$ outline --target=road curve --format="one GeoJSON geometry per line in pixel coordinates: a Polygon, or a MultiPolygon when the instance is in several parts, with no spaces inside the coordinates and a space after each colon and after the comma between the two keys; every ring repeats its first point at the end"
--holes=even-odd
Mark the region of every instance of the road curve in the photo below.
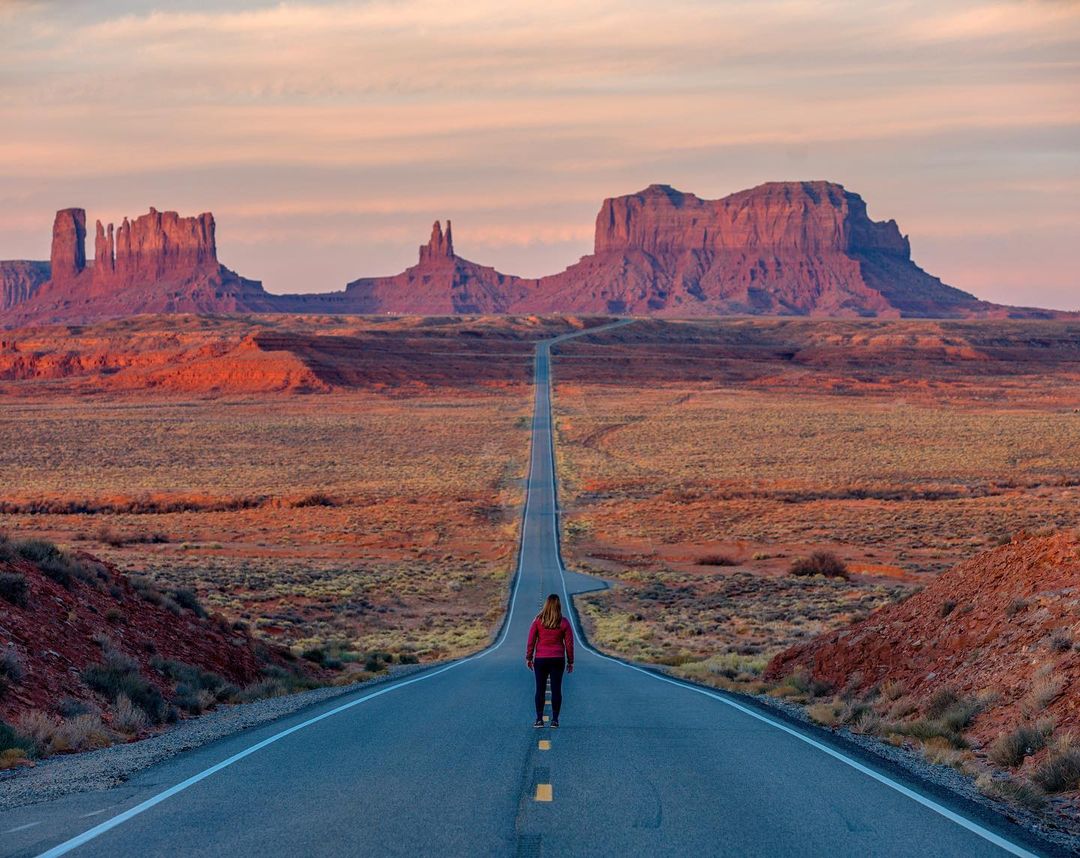
{"type": "Polygon", "coordinates": [[[524,636],[543,598],[548,592],[574,593],[597,588],[596,580],[564,571],[559,556],[550,401],[550,352],[566,335],[537,346],[532,450],[519,563],[507,617],[495,644],[475,656],[410,676],[195,750],[144,771],[121,787],[0,813],[0,854],[7,856],[260,856],[438,855],[442,856],[695,855],[764,856],[987,856],[1040,854],[1019,829],[924,793],[922,786],[832,745],[822,734],[790,726],[728,697],[678,682],[579,646],[576,672],[565,680],[561,729],[532,729],[532,677],[524,665],[524,636]]]}

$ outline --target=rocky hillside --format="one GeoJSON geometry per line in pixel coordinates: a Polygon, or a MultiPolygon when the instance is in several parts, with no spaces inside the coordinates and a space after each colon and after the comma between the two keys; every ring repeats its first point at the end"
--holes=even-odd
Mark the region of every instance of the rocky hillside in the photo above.
{"type": "Polygon", "coordinates": [[[417,263],[396,276],[356,278],[342,291],[303,295],[273,295],[218,263],[213,215],[184,216],[155,210],[119,226],[95,224],[95,259],[85,257],[86,217],[82,208],[58,211],[54,225],[49,279],[38,286],[11,267],[17,263],[0,263],[4,286],[0,323],[9,328],[34,322],[80,323],[145,313],[242,313],[265,312],[368,314],[536,314],[645,315],[685,317],[742,314],[840,317],[1053,318],[1070,314],[991,304],[942,283],[912,262],[909,243],[894,221],[873,222],[861,197],[833,182],[773,182],[712,201],[662,185],[653,185],[637,193],[605,200],[597,217],[594,252],[558,274],[536,279],[519,278],[465,259],[455,254],[450,224],[435,223],[429,242],[421,246],[417,263]]]}
{"type": "Polygon", "coordinates": [[[860,623],[841,631],[831,632],[779,654],[769,665],[767,675],[778,678],[802,671],[827,686],[855,694],[888,685],[916,701],[929,701],[942,692],[981,702],[966,733],[983,746],[1017,728],[1041,722],[1052,724],[1057,734],[1080,734],[1080,538],[1070,532],[1051,536],[1018,536],[1010,543],[966,560],[902,603],[885,606],[860,623]]]}
{"type": "Polygon", "coordinates": [[[0,539],[0,768],[24,758],[52,752],[87,749],[141,733],[184,714],[194,714],[219,702],[265,695],[276,681],[287,687],[305,684],[306,678],[289,666],[287,654],[254,640],[245,628],[208,615],[190,591],[162,592],[141,579],[131,579],[87,554],[67,552],[45,541],[0,539]]]}

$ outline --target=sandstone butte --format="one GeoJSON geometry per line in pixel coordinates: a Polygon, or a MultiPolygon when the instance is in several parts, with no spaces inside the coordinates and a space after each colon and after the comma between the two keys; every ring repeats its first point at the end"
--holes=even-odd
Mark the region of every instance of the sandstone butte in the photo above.
{"type": "Polygon", "coordinates": [[[873,222],[861,197],[832,182],[773,182],[710,201],[657,184],[637,193],[605,200],[596,219],[594,251],[559,274],[533,279],[504,274],[456,255],[450,226],[435,222],[429,242],[421,246],[417,264],[394,276],[356,278],[342,291],[301,295],[268,294],[260,282],[243,278],[218,262],[214,218],[208,212],[192,218],[155,210],[118,226],[95,224],[95,259],[86,258],[87,222],[83,209],[64,209],[55,216],[50,263],[0,262],[0,324],[10,327],[36,322],[82,323],[143,313],[228,313],[283,312],[367,314],[616,314],[685,317],[739,314],[839,317],[1054,318],[1072,314],[992,304],[942,283],[912,262],[909,242],[894,221],[873,222]]]}
{"type": "Polygon", "coordinates": [[[1027,721],[1053,717],[1059,733],[1080,731],[1080,653],[1073,644],[1080,601],[1080,539],[1073,533],[1048,536],[1019,535],[1009,544],[979,554],[957,565],[902,603],[885,606],[851,628],[829,632],[777,655],[768,666],[767,675],[777,678],[802,670],[835,688],[865,691],[888,680],[900,684],[909,695],[924,700],[945,687],[963,696],[980,697],[989,702],[974,721],[970,734],[983,744],[1027,721]],[[1041,712],[1028,712],[1032,691],[1039,685],[1052,689],[1041,712]]]}

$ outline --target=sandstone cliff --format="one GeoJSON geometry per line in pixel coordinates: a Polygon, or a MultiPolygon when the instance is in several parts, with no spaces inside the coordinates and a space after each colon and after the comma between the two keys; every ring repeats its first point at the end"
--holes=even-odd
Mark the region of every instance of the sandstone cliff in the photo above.
{"type": "Polygon", "coordinates": [[[301,295],[274,295],[218,263],[214,219],[208,212],[192,218],[155,210],[118,226],[95,224],[95,260],[85,258],[86,218],[82,208],[57,212],[52,239],[51,280],[39,282],[42,267],[4,276],[0,323],[9,327],[35,322],[81,322],[155,312],[228,313],[275,312],[367,314],[606,314],[687,317],[741,314],[845,317],[1054,318],[1073,314],[992,304],[942,283],[912,262],[909,242],[894,221],[872,221],[862,198],[833,182],[772,182],[716,200],[706,200],[665,185],[652,185],[637,193],[605,200],[596,219],[594,252],[558,274],[536,279],[519,278],[462,258],[455,253],[450,223],[436,221],[415,265],[396,275],[354,279],[343,291],[301,295]]]}
{"type": "Polygon", "coordinates": [[[681,317],[740,314],[851,317],[1053,317],[1055,312],[996,306],[947,285],[923,271],[911,259],[909,243],[894,221],[876,222],[869,218],[864,200],[837,184],[823,182],[773,182],[717,200],[705,200],[665,185],[653,185],[635,194],[604,200],[596,221],[594,252],[561,273],[537,279],[517,278],[455,256],[448,223],[445,236],[437,223],[417,265],[394,277],[364,278],[350,283],[342,300],[357,313],[560,313],[650,315],[681,317]]]}
{"type": "Polygon", "coordinates": [[[825,182],[768,183],[718,200],[704,200],[664,185],[653,185],[638,193],[605,201],[596,220],[595,252],[561,274],[540,281],[546,300],[601,312],[682,316],[744,314],[856,316],[950,316],[982,311],[982,302],[929,276],[911,262],[909,244],[893,221],[878,223],[869,219],[863,199],[838,185],[825,182]]]}
{"type": "Polygon", "coordinates": [[[50,278],[50,263],[22,260],[0,261],[0,314],[27,301],[35,295],[42,284],[50,278]]]}
{"type": "Polygon", "coordinates": [[[213,214],[205,213],[189,218],[151,208],[148,213],[129,221],[126,217],[119,226],[96,224],[94,261],[86,260],[86,217],[83,209],[66,209],[58,212],[54,222],[50,262],[51,276],[34,293],[10,306],[3,320],[8,326],[33,322],[82,322],[147,313],[170,312],[216,313],[227,312],[274,312],[280,307],[258,282],[244,279],[218,262],[213,214]]]}
{"type": "Polygon", "coordinates": [[[506,313],[527,296],[526,281],[464,259],[454,254],[450,221],[444,233],[436,220],[428,243],[419,247],[419,262],[400,274],[389,277],[362,278],[348,284],[342,299],[343,312],[420,314],[424,315],[506,313]]]}

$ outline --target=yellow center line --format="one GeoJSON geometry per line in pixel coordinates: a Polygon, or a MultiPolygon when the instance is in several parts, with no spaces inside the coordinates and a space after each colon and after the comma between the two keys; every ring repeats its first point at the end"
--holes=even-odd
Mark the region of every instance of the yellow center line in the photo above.
{"type": "Polygon", "coordinates": [[[538,748],[543,751],[550,750],[551,746],[551,742],[548,740],[540,740],[538,743],[538,748]]]}
{"type": "Polygon", "coordinates": [[[551,784],[537,784],[536,791],[535,800],[541,802],[551,802],[553,799],[553,792],[551,784]]]}
{"type": "Polygon", "coordinates": [[[549,721],[551,716],[545,715],[543,717],[543,720],[545,723],[549,721]]]}

